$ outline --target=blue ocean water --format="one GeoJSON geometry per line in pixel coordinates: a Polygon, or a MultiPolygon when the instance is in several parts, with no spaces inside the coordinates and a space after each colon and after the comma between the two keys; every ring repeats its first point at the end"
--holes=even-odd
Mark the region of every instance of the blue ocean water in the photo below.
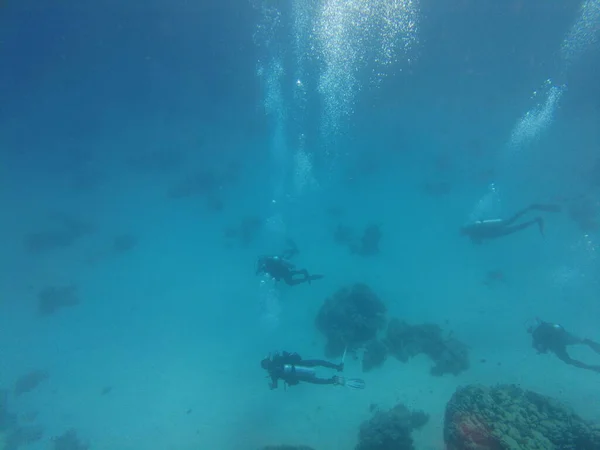
{"type": "MultiPolygon", "coordinates": [[[[587,420],[600,422],[598,374],[535,351],[526,327],[536,318],[560,324],[576,336],[599,340],[600,118],[600,1],[384,0],[182,0],[142,2],[6,0],[0,7],[0,392],[0,449],[258,449],[268,445],[306,445],[316,449],[355,449],[363,421],[399,402],[429,414],[429,423],[412,434],[418,450],[444,449],[444,409],[460,386],[514,383],[567,404],[587,420]],[[341,359],[327,350],[327,336],[315,324],[326,299],[357,283],[366,284],[386,307],[386,324],[395,317],[412,325],[437,324],[446,338],[464,344],[470,364],[457,374],[431,375],[432,360],[422,353],[404,361],[389,354],[383,366],[364,371],[363,363],[367,342],[342,342],[348,347],[343,376],[365,380],[365,390],[305,383],[271,391],[260,361],[273,351],[299,352],[305,359],[341,359]],[[560,212],[529,211],[520,222],[543,217],[543,235],[535,224],[516,233],[480,242],[460,234],[461,227],[483,220],[505,219],[532,204],[554,205],[560,212]],[[256,270],[259,256],[281,254],[292,242],[299,250],[292,263],[324,278],[293,286],[256,270]]],[[[600,356],[579,345],[568,350],[573,358],[600,365],[600,356]]],[[[386,343],[384,326],[376,337],[386,343]]]]}

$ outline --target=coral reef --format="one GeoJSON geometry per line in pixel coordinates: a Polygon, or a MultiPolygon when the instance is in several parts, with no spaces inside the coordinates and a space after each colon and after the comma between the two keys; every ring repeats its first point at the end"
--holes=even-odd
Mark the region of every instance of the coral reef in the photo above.
{"type": "Polygon", "coordinates": [[[385,361],[388,353],[388,349],[386,345],[379,340],[373,340],[366,344],[364,348],[364,352],[362,362],[362,368],[365,373],[374,368],[381,366],[385,361]]]}
{"type": "Polygon", "coordinates": [[[429,416],[421,411],[410,412],[407,407],[402,404],[398,404],[393,408],[387,411],[377,411],[372,418],[361,425],[359,435],[359,441],[354,450],[410,450],[414,449],[413,440],[411,434],[413,430],[422,427],[429,420],[429,416]]]}
{"type": "Polygon", "coordinates": [[[316,321],[317,329],[327,337],[325,353],[328,357],[337,357],[343,354],[345,348],[354,349],[375,338],[378,332],[385,324],[386,307],[374,292],[365,284],[358,283],[348,288],[339,289],[332,297],[327,298],[317,314],[316,321]]]}
{"type": "Polygon", "coordinates": [[[469,368],[468,349],[466,345],[451,337],[444,338],[440,326],[433,324],[410,325],[398,319],[391,319],[388,325],[385,341],[391,353],[402,362],[406,362],[410,358],[422,353],[426,354],[434,361],[435,365],[431,370],[431,375],[440,376],[447,373],[456,375],[469,368]]]}
{"type": "Polygon", "coordinates": [[[512,385],[500,385],[493,387],[471,385],[457,390],[446,406],[444,429],[444,437],[448,450],[585,450],[600,449],[600,428],[585,421],[565,406],[553,399],[512,385]]]}

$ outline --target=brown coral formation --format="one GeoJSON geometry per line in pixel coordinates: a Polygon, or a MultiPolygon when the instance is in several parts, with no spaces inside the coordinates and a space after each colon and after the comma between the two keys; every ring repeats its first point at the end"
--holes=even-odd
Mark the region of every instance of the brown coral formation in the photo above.
{"type": "Polygon", "coordinates": [[[600,449],[600,428],[585,421],[564,405],[553,399],[512,385],[500,385],[493,387],[471,385],[457,390],[446,406],[444,429],[444,437],[448,450],[585,450],[600,449]]]}

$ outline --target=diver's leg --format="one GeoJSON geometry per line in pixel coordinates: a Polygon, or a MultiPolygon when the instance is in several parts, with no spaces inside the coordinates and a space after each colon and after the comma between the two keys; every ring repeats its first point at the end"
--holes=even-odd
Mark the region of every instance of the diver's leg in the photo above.
{"type": "Polygon", "coordinates": [[[564,340],[565,344],[568,345],[586,344],[585,340],[580,338],[577,336],[571,333],[565,331],[565,335],[564,340]]]}
{"type": "Polygon", "coordinates": [[[309,282],[310,280],[308,273],[305,269],[301,269],[303,270],[294,270],[289,272],[289,276],[287,277],[286,278],[286,283],[291,286],[297,285],[302,283],[309,282]],[[301,275],[304,277],[300,278],[293,278],[297,275],[301,275]]]}
{"type": "Polygon", "coordinates": [[[520,224],[519,225],[505,226],[499,229],[495,237],[500,237],[509,235],[527,228],[533,225],[537,224],[539,228],[541,234],[543,235],[543,231],[544,225],[543,221],[540,217],[536,217],[536,218],[520,224]]]}
{"type": "Polygon", "coordinates": [[[581,340],[581,343],[586,345],[590,347],[593,351],[600,354],[600,344],[596,342],[589,339],[585,339],[581,340]]]}
{"type": "Polygon", "coordinates": [[[292,285],[294,285],[307,282],[310,283],[315,280],[317,280],[323,278],[323,275],[309,275],[308,271],[306,269],[302,269],[302,270],[291,271],[290,275],[291,277],[291,281],[292,285]],[[292,278],[297,275],[302,275],[302,278],[292,278]]]}
{"type": "Polygon", "coordinates": [[[504,221],[505,225],[510,225],[516,221],[525,214],[531,210],[534,205],[530,205],[530,206],[518,211],[512,216],[506,220],[504,221]]]}
{"type": "Polygon", "coordinates": [[[560,205],[550,204],[533,204],[529,206],[529,209],[544,212],[549,212],[556,213],[561,212],[562,209],[560,205]]]}
{"type": "Polygon", "coordinates": [[[315,280],[321,279],[325,276],[321,275],[310,275],[306,269],[298,270],[291,271],[289,277],[289,281],[286,279],[286,283],[290,285],[295,285],[307,282],[310,283],[315,280]],[[297,275],[302,275],[302,278],[293,278],[297,275]]]}
{"type": "Polygon", "coordinates": [[[313,384],[326,385],[333,384],[337,384],[337,377],[333,377],[325,379],[326,378],[319,378],[315,376],[309,379],[303,379],[302,381],[313,384]]]}
{"type": "Polygon", "coordinates": [[[574,359],[569,356],[565,348],[555,351],[556,356],[562,361],[566,363],[575,367],[584,369],[593,370],[597,370],[598,366],[591,366],[579,361],[574,359]]]}
{"type": "Polygon", "coordinates": [[[341,370],[342,365],[341,364],[337,364],[324,360],[320,360],[317,359],[313,360],[302,360],[301,364],[302,366],[311,367],[322,367],[334,369],[339,370],[341,370]]]}
{"type": "Polygon", "coordinates": [[[334,376],[327,379],[317,377],[316,373],[305,364],[305,361],[302,361],[302,366],[295,366],[293,373],[295,382],[305,382],[313,384],[335,384],[337,379],[338,378],[334,376]]]}
{"type": "Polygon", "coordinates": [[[505,221],[505,225],[509,225],[513,223],[529,211],[534,210],[544,212],[560,212],[562,208],[558,205],[546,204],[532,204],[527,207],[521,210],[516,212],[515,214],[505,221]]]}

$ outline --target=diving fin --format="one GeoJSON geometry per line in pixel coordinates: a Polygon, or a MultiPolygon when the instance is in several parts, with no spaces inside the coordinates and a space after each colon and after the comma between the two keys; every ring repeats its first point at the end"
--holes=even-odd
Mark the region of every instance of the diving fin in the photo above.
{"type": "Polygon", "coordinates": [[[354,389],[363,389],[365,388],[365,384],[364,380],[355,378],[352,378],[348,379],[344,377],[340,376],[335,376],[334,379],[334,384],[342,386],[345,386],[354,389]]]}
{"type": "Polygon", "coordinates": [[[365,381],[361,379],[356,378],[354,379],[346,379],[345,382],[345,386],[349,387],[349,388],[361,390],[365,388],[366,386],[365,381]]]}
{"type": "Polygon", "coordinates": [[[556,213],[561,212],[562,209],[560,205],[548,204],[531,204],[530,209],[536,210],[538,211],[556,213]]]}
{"type": "Polygon", "coordinates": [[[324,275],[320,275],[316,274],[318,275],[309,275],[307,278],[309,284],[313,281],[318,280],[324,278],[324,275]]]}

